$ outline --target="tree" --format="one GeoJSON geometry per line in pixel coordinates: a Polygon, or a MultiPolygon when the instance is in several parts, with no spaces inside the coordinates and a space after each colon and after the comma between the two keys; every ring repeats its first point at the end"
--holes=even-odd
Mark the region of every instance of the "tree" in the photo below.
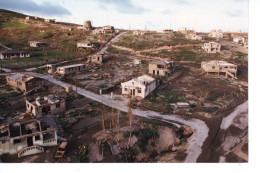
{"type": "Polygon", "coordinates": [[[209,93],[208,90],[204,96],[203,98],[203,93],[201,89],[200,91],[200,96],[198,106],[201,108],[205,99],[208,97],[208,94],[209,93]]]}

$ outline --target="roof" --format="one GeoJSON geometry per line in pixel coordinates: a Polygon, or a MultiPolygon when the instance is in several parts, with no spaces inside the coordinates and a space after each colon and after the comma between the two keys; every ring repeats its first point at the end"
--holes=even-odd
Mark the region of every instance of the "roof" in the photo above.
{"type": "Polygon", "coordinates": [[[225,61],[211,60],[213,61],[205,62],[203,63],[205,63],[213,65],[229,65],[227,66],[234,65],[235,66],[237,64],[233,64],[225,61]]]}
{"type": "Polygon", "coordinates": [[[29,41],[29,43],[43,43],[45,42],[37,41],[29,41]]]}
{"type": "MultiPolygon", "coordinates": [[[[155,81],[155,79],[148,75],[144,75],[136,78],[134,78],[126,82],[123,83],[127,83],[133,81],[134,81],[142,85],[146,85],[154,81],[155,81]]],[[[121,84],[123,84],[122,82],[121,84]]]]}
{"type": "Polygon", "coordinates": [[[22,50],[7,50],[1,53],[4,54],[11,54],[24,53],[28,53],[28,51],[22,50]]]}
{"type": "Polygon", "coordinates": [[[19,73],[17,74],[10,75],[7,77],[13,80],[19,80],[28,81],[34,78],[35,77],[24,75],[19,73]]]}
{"type": "Polygon", "coordinates": [[[62,66],[58,68],[69,68],[74,67],[83,66],[85,64],[74,64],[72,65],[62,66]]]}
{"type": "Polygon", "coordinates": [[[155,64],[162,65],[166,65],[170,63],[171,62],[169,62],[165,60],[154,60],[149,63],[151,64],[155,64]]]}
{"type": "Polygon", "coordinates": [[[148,82],[149,83],[155,80],[154,78],[148,75],[144,75],[136,78],[133,78],[137,80],[134,80],[140,83],[141,82],[148,82]]]}
{"type": "Polygon", "coordinates": [[[98,44],[96,42],[88,41],[81,41],[77,43],[86,44],[98,44]]]}

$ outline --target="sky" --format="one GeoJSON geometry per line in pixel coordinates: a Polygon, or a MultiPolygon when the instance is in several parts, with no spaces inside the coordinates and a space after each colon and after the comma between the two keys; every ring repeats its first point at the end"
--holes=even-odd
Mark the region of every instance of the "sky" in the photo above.
{"type": "Polygon", "coordinates": [[[57,21],[71,22],[73,23],[82,24],[86,20],[90,20],[93,26],[98,26],[111,25],[121,29],[159,30],[164,29],[170,29],[177,30],[183,27],[194,29],[198,32],[208,32],[213,29],[221,29],[224,31],[236,31],[248,32],[248,0],[54,0],[0,0],[0,8],[6,9],[46,18],[53,18],[57,21]]]}

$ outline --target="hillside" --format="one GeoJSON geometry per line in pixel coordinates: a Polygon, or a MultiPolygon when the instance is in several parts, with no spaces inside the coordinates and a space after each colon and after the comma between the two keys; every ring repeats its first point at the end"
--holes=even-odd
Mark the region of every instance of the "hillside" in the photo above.
{"type": "Polygon", "coordinates": [[[85,40],[98,42],[102,45],[106,43],[106,41],[110,39],[113,35],[106,35],[94,36],[89,32],[82,30],[77,29],[77,25],[69,23],[68,24],[60,22],[56,23],[47,23],[41,18],[34,18],[28,21],[24,19],[27,15],[6,10],[0,9],[0,43],[12,49],[16,49],[29,50],[32,55],[30,59],[23,59],[3,60],[2,62],[4,67],[9,68],[16,69],[32,67],[37,65],[41,65],[45,63],[44,54],[47,58],[49,63],[53,63],[64,60],[72,59],[83,56],[87,55],[95,51],[91,49],[77,49],[76,44],[78,41],[85,40]],[[47,44],[47,47],[45,47],[45,54],[42,48],[30,48],[28,42],[29,41],[41,41],[47,44]]]}

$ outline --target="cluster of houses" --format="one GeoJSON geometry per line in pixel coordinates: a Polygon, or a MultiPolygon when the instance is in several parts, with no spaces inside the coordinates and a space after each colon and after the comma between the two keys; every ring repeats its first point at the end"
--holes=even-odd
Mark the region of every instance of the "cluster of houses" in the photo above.
{"type": "Polygon", "coordinates": [[[55,115],[60,114],[65,112],[66,110],[65,100],[54,95],[49,95],[42,98],[39,97],[34,100],[26,100],[26,113],[22,114],[19,116],[13,118],[11,123],[5,123],[0,126],[0,156],[4,154],[8,154],[12,155],[16,154],[20,157],[44,152],[44,147],[57,146],[57,130],[44,122],[38,120],[39,118],[50,115],[55,115]]]}
{"type": "MultiPolygon", "coordinates": [[[[121,83],[122,90],[122,94],[124,95],[128,95],[129,94],[132,96],[144,98],[148,96],[151,92],[155,90],[158,85],[158,83],[156,79],[148,75],[145,75],[138,77],[126,82],[121,83]]],[[[170,62],[169,62],[165,60],[156,60],[149,62],[148,70],[149,74],[153,75],[154,76],[166,76],[172,74],[174,70],[174,65],[172,61],[170,62]]]]}
{"type": "MultiPolygon", "coordinates": [[[[57,130],[46,123],[39,120],[44,117],[50,115],[55,115],[60,114],[66,112],[66,108],[65,99],[57,97],[56,95],[49,95],[44,97],[37,97],[36,99],[30,100],[26,99],[26,113],[24,113],[11,119],[11,122],[5,123],[0,125],[0,156],[6,154],[12,155],[16,154],[20,157],[44,152],[44,147],[57,146],[58,142],[57,134],[57,130]]],[[[15,73],[6,76],[7,84],[13,88],[25,93],[29,92],[38,88],[43,85],[44,81],[41,79],[19,73],[15,73]]]]}
{"type": "Polygon", "coordinates": [[[25,18],[25,22],[29,22],[35,20],[44,20],[44,22],[49,23],[55,23],[55,19],[46,19],[40,18],[36,16],[26,16],[25,18]]]}
{"type": "Polygon", "coordinates": [[[204,40],[204,35],[200,34],[200,35],[195,32],[195,30],[190,30],[184,27],[184,28],[179,29],[179,32],[183,34],[183,36],[184,34],[186,39],[197,40],[204,40]]]}

